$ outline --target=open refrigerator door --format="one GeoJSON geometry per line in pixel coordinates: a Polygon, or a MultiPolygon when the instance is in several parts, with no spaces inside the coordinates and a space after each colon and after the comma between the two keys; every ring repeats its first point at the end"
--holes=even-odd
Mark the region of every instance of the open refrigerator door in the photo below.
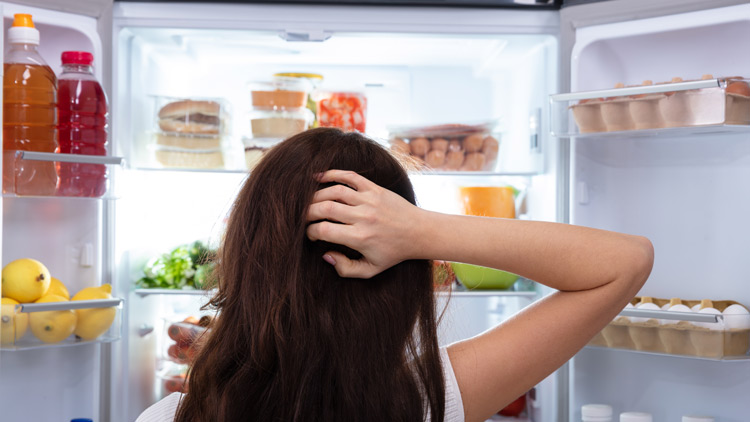
{"type": "MultiPolygon", "coordinates": [[[[196,329],[189,324],[211,313],[201,309],[211,294],[200,289],[199,268],[185,259],[196,240],[210,250],[218,247],[232,200],[259,156],[283,138],[312,126],[332,126],[363,131],[386,147],[398,150],[412,165],[412,179],[420,206],[443,212],[462,213],[461,188],[501,192],[515,217],[554,221],[557,217],[556,144],[549,142],[547,96],[557,90],[557,12],[391,7],[233,5],[116,3],[114,13],[114,77],[115,144],[128,161],[123,198],[118,204],[117,241],[118,284],[128,303],[128,336],[122,343],[130,378],[124,419],[129,420],[178,386],[190,357],[177,349],[180,328],[196,329]],[[452,144],[458,165],[446,166],[452,144]],[[185,270],[174,278],[166,271],[179,265],[185,270]]],[[[485,331],[545,294],[534,282],[505,276],[502,290],[457,288],[452,277],[438,294],[440,307],[448,306],[440,328],[441,343],[446,344],[485,331]]],[[[553,376],[538,386],[515,420],[556,421],[556,384],[553,376]]]]}
{"type": "Polygon", "coordinates": [[[749,176],[750,94],[747,56],[734,51],[748,48],[748,4],[737,5],[682,2],[655,5],[644,2],[611,1],[603,4],[572,7],[562,11],[563,27],[574,28],[563,40],[570,49],[570,92],[551,96],[553,131],[565,145],[569,138],[570,172],[569,223],[647,236],[653,242],[657,258],[649,280],[632,303],[576,356],[570,365],[568,417],[571,421],[581,420],[582,405],[598,403],[612,406],[614,419],[622,412],[647,412],[656,420],[678,420],[684,416],[709,415],[707,419],[682,420],[747,420],[746,392],[750,389],[750,299],[747,287],[748,262],[743,255],[747,239],[742,228],[750,208],[745,183],[749,176]]]}

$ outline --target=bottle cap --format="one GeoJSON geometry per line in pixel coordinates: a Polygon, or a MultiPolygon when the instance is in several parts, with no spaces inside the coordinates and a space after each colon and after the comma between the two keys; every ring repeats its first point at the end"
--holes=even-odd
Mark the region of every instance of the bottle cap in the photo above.
{"type": "Polygon", "coordinates": [[[77,419],[72,419],[71,422],[93,422],[93,420],[88,418],[75,418],[77,419]]]}
{"type": "Polygon", "coordinates": [[[608,405],[598,404],[589,404],[582,406],[582,417],[611,417],[613,412],[612,407],[608,405]]]}
{"type": "Polygon", "coordinates": [[[93,62],[93,56],[91,53],[83,51],[64,51],[61,56],[62,64],[72,64],[91,65],[93,62]]]}
{"type": "Polygon", "coordinates": [[[638,412],[625,412],[620,414],[620,422],[652,422],[652,415],[648,413],[638,412]]]}
{"type": "Polygon", "coordinates": [[[12,27],[8,31],[8,42],[12,44],[30,44],[39,45],[39,31],[34,26],[31,15],[27,14],[15,14],[12,27]]]}
{"type": "Polygon", "coordinates": [[[714,422],[714,418],[712,417],[706,416],[688,415],[687,415],[682,417],[682,422],[714,422]]]}

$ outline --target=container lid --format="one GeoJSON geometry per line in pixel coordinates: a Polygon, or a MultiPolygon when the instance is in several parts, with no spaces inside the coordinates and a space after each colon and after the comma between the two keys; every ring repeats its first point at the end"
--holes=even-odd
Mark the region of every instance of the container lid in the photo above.
{"type": "Polygon", "coordinates": [[[613,413],[612,407],[610,405],[598,404],[589,404],[582,406],[582,417],[611,417],[613,413]]]}
{"type": "Polygon", "coordinates": [[[39,45],[39,32],[35,27],[32,20],[32,15],[28,14],[15,14],[12,26],[8,31],[8,42],[14,44],[30,44],[39,45]]]}
{"type": "Polygon", "coordinates": [[[71,422],[93,422],[93,420],[88,418],[74,418],[76,419],[72,419],[71,422]]]}
{"type": "Polygon", "coordinates": [[[302,78],[314,81],[315,84],[323,80],[323,76],[319,74],[311,73],[284,72],[273,74],[274,78],[302,78]]]}
{"type": "Polygon", "coordinates": [[[687,416],[682,416],[682,422],[714,422],[714,418],[713,417],[705,416],[689,415],[685,415],[687,416]]]}
{"type": "Polygon", "coordinates": [[[88,65],[90,66],[93,62],[93,54],[83,51],[64,51],[61,56],[62,64],[75,64],[88,65]]]}
{"type": "Polygon", "coordinates": [[[286,138],[257,138],[243,137],[242,142],[245,149],[250,149],[255,148],[266,149],[271,147],[279,143],[286,138]]]}
{"type": "Polygon", "coordinates": [[[295,91],[309,92],[312,89],[311,82],[304,78],[279,76],[280,77],[275,77],[270,81],[260,81],[250,82],[249,86],[252,91],[272,91],[276,90],[295,91]]]}
{"type": "Polygon", "coordinates": [[[447,138],[456,137],[461,137],[479,133],[487,133],[494,132],[499,122],[496,118],[495,120],[491,120],[462,123],[436,124],[432,125],[412,126],[390,126],[387,128],[391,137],[409,138],[420,137],[443,137],[447,138]]]}
{"type": "Polygon", "coordinates": [[[652,415],[648,413],[640,412],[625,412],[620,414],[620,422],[652,422],[652,415]]]}
{"type": "Polygon", "coordinates": [[[250,114],[251,119],[277,118],[294,119],[303,119],[311,124],[315,117],[313,112],[306,108],[295,108],[279,109],[258,107],[254,107],[250,114]]]}

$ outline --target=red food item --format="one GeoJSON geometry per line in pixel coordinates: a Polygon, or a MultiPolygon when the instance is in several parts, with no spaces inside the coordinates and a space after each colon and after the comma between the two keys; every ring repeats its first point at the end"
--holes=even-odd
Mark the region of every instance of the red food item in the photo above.
{"type": "Polygon", "coordinates": [[[187,392],[186,374],[179,374],[165,377],[164,382],[164,389],[170,393],[179,392],[187,392]]]}
{"type": "Polygon", "coordinates": [[[367,101],[365,96],[358,93],[338,92],[320,100],[318,104],[318,119],[320,127],[335,127],[348,131],[355,130],[365,133],[367,101]]]}
{"type": "Polygon", "coordinates": [[[168,334],[171,339],[180,344],[188,345],[195,341],[205,329],[197,325],[183,322],[171,324],[168,329],[168,334]]]}
{"type": "Polygon", "coordinates": [[[171,345],[168,349],[167,353],[169,357],[173,359],[175,362],[183,364],[188,363],[189,359],[189,346],[177,343],[171,345]]]}
{"type": "Polygon", "coordinates": [[[499,412],[499,415],[516,417],[520,415],[524,411],[526,407],[526,394],[520,397],[511,403],[499,412]]]}

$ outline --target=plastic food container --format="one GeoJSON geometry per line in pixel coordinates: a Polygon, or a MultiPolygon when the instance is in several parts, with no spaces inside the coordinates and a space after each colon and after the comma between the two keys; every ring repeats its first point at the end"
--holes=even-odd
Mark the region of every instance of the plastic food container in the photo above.
{"type": "Polygon", "coordinates": [[[279,76],[268,82],[253,82],[250,84],[251,94],[251,102],[253,107],[280,110],[300,108],[307,106],[308,94],[311,90],[312,86],[309,81],[303,78],[279,76]]]}
{"type": "Polygon", "coordinates": [[[311,127],[314,117],[312,112],[305,108],[287,110],[259,109],[253,110],[250,115],[250,125],[253,138],[285,138],[306,130],[311,127]]]}
{"type": "Polygon", "coordinates": [[[174,135],[187,135],[216,136],[229,134],[231,113],[227,101],[219,98],[186,98],[155,96],[155,108],[156,112],[153,130],[174,135]]]}
{"type": "Polygon", "coordinates": [[[750,80],[737,77],[721,78],[714,79],[711,75],[704,75],[703,79],[684,81],[680,78],[673,78],[671,82],[657,82],[645,81],[639,85],[629,86],[617,85],[615,89],[552,95],[553,134],[561,136],[579,135],[640,130],[694,127],[713,125],[750,125],[750,80]],[[570,114],[575,126],[568,131],[564,126],[570,114]]]}
{"type": "Polygon", "coordinates": [[[317,118],[320,127],[335,127],[347,131],[357,131],[364,133],[366,128],[367,98],[363,93],[357,92],[347,92],[319,91],[315,93],[315,98],[318,113],[317,118]]]}
{"type": "MultiPolygon", "coordinates": [[[[745,307],[732,300],[681,300],[681,304],[696,311],[685,312],[681,311],[675,312],[667,310],[671,300],[656,298],[645,298],[658,306],[657,310],[626,309],[601,331],[601,338],[597,337],[588,345],[657,353],[698,357],[713,359],[727,359],[750,358],[750,315],[745,307]]],[[[633,305],[641,302],[641,298],[634,298],[633,305]]]]}
{"type": "Polygon", "coordinates": [[[224,155],[222,149],[194,150],[164,147],[156,147],[154,151],[155,160],[164,167],[173,168],[210,169],[220,169],[224,168],[224,155]]]}
{"type": "Polygon", "coordinates": [[[445,124],[439,125],[389,128],[389,140],[392,150],[399,154],[408,155],[418,168],[440,171],[494,171],[497,165],[499,149],[499,135],[493,132],[498,122],[494,120],[470,124],[445,124]]]}
{"type": "Polygon", "coordinates": [[[271,147],[284,140],[281,138],[243,138],[244,154],[247,171],[252,171],[261,159],[271,147]]]}

